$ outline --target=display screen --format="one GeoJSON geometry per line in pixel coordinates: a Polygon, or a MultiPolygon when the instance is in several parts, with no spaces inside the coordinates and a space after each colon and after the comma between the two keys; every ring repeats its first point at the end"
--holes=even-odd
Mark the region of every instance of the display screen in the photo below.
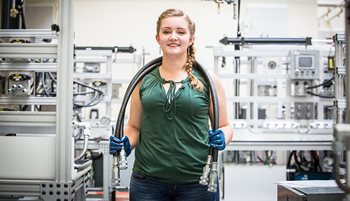
{"type": "Polygon", "coordinates": [[[311,56],[301,56],[299,57],[298,58],[298,64],[299,68],[313,68],[313,60],[311,56]]]}

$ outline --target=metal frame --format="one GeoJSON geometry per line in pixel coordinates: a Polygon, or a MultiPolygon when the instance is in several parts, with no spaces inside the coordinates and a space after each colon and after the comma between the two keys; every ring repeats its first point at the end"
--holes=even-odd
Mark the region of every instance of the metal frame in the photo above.
{"type": "MultiPolygon", "coordinates": [[[[57,59],[57,65],[53,64],[20,64],[0,63],[0,70],[24,70],[53,72],[57,71],[58,76],[57,81],[57,98],[30,97],[12,98],[0,98],[0,104],[12,103],[17,104],[25,104],[56,105],[56,112],[35,114],[35,112],[27,113],[23,116],[19,113],[15,114],[10,114],[7,112],[1,112],[0,117],[0,123],[15,126],[22,126],[22,128],[29,126],[45,130],[49,128],[50,132],[54,131],[55,138],[54,155],[54,171],[53,179],[34,179],[30,180],[26,179],[0,179],[0,196],[8,196],[8,199],[25,196],[35,197],[39,200],[51,201],[62,200],[85,200],[86,183],[89,177],[90,166],[80,171],[75,171],[74,166],[73,127],[72,123],[73,113],[73,91],[72,87],[73,79],[73,40],[74,34],[72,21],[73,15],[74,1],[66,0],[59,0],[59,22],[60,32],[58,32],[58,44],[20,44],[0,43],[0,57],[5,58],[29,58],[33,59],[42,58],[48,58],[57,59]]],[[[53,39],[57,38],[57,33],[52,31],[44,30],[1,30],[0,37],[29,37],[36,36],[37,39],[44,38],[49,38],[53,39]]],[[[42,131],[38,131],[28,136],[39,137],[45,133],[44,137],[48,134],[42,131]]],[[[29,132],[35,132],[34,128],[29,132]]]]}
{"type": "Polygon", "coordinates": [[[335,180],[337,184],[346,194],[346,200],[350,200],[350,187],[349,183],[350,179],[349,169],[350,165],[350,149],[349,145],[350,135],[350,124],[349,126],[350,118],[350,95],[347,88],[347,92],[342,85],[345,79],[346,87],[350,86],[350,52],[350,22],[349,18],[350,12],[350,0],[345,0],[345,35],[337,35],[333,38],[336,44],[337,55],[336,62],[337,66],[336,75],[336,79],[337,89],[335,107],[336,105],[337,118],[334,127],[334,133],[335,139],[333,148],[334,160],[334,166],[333,171],[335,176],[335,180]],[[346,165],[346,177],[345,182],[341,181],[339,174],[340,161],[345,153],[346,159],[345,161],[346,165]],[[345,121],[342,117],[345,112],[345,121]]]}
{"type": "MultiPolygon", "coordinates": [[[[101,72],[82,73],[78,72],[73,72],[73,78],[82,81],[85,79],[90,80],[101,79],[107,82],[106,94],[103,100],[99,105],[105,106],[106,113],[101,115],[110,117],[112,121],[115,117],[112,113],[112,104],[118,104],[121,98],[115,99],[112,95],[112,84],[128,84],[131,79],[113,79],[112,70],[113,64],[133,64],[138,70],[141,66],[141,57],[137,54],[131,53],[132,58],[118,58],[118,52],[113,52],[113,47],[75,47],[75,60],[74,60],[77,64],[84,63],[97,63],[104,64],[105,69],[101,70],[101,72]]],[[[103,200],[106,201],[110,200],[111,192],[117,188],[127,188],[127,186],[116,186],[118,187],[112,185],[112,157],[109,153],[108,141],[103,140],[98,142],[94,141],[89,141],[88,148],[90,150],[97,150],[103,154],[103,186],[101,190],[103,193],[103,200]]],[[[83,149],[83,143],[81,140],[76,143],[75,148],[78,149],[83,149]]],[[[127,176],[126,170],[120,174],[127,176]]],[[[94,190],[94,187],[90,188],[94,190]]]]}
{"type": "MultiPolygon", "coordinates": [[[[233,110],[237,109],[234,105],[241,103],[249,105],[246,112],[248,118],[239,120],[237,116],[230,120],[234,127],[235,136],[232,142],[228,145],[228,150],[289,150],[293,149],[304,150],[330,150],[332,146],[332,129],[333,121],[324,119],[322,108],[327,105],[332,105],[332,101],[323,99],[316,97],[302,97],[288,96],[289,91],[286,88],[286,96],[259,96],[249,93],[245,96],[241,96],[239,90],[235,86],[241,82],[240,80],[246,81],[247,87],[257,90],[257,84],[251,81],[262,79],[287,80],[291,77],[284,72],[265,74],[260,73],[256,70],[256,66],[262,64],[257,62],[255,58],[264,57],[280,58],[281,62],[288,62],[290,52],[285,50],[281,51],[281,48],[271,48],[267,51],[260,47],[256,49],[248,47],[243,47],[243,50],[231,50],[230,48],[224,49],[224,47],[213,47],[214,63],[214,71],[220,78],[229,79],[233,79],[234,87],[234,95],[227,98],[228,104],[234,104],[233,110]],[[317,119],[311,119],[306,122],[300,122],[309,124],[311,128],[298,128],[300,121],[291,119],[258,119],[257,108],[259,104],[283,103],[289,105],[295,102],[318,102],[317,113],[319,114],[317,119]],[[248,61],[234,61],[235,66],[247,62],[248,67],[245,73],[240,69],[234,71],[221,71],[219,66],[221,57],[231,58],[242,57],[246,57],[248,61]],[[257,129],[257,125],[262,125],[263,127],[257,129]],[[255,107],[254,112],[249,108],[255,107]],[[251,124],[255,128],[250,128],[251,124]]],[[[302,50],[302,48],[286,46],[291,50],[302,50]]],[[[238,113],[238,111],[233,112],[238,113]]]]}

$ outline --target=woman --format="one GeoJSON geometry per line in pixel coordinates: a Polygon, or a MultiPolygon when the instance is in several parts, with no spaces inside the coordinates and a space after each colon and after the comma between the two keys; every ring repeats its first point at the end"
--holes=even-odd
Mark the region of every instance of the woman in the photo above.
{"type": "Polygon", "coordinates": [[[199,185],[199,180],[208,155],[208,147],[212,146],[222,151],[231,140],[233,132],[228,119],[226,108],[226,99],[223,87],[216,75],[211,76],[217,92],[219,103],[219,130],[209,130],[209,125],[213,118],[213,111],[208,83],[195,66],[195,54],[194,47],[195,23],[179,9],[167,9],[158,17],[156,39],[163,53],[161,65],[143,78],[132,93],[130,107],[130,117],[125,130],[125,135],[121,140],[113,136],[110,139],[110,153],[114,154],[124,148],[128,156],[135,146],[135,159],[130,186],[130,201],[137,201],[165,201],[169,200],[190,201],[197,200],[204,201],[215,200],[215,194],[207,191],[207,186],[199,185]]]}

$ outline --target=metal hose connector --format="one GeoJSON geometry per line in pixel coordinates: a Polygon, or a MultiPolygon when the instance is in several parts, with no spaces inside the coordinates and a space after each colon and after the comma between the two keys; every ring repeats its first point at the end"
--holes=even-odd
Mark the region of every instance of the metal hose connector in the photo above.
{"type": "Polygon", "coordinates": [[[211,192],[217,192],[218,174],[218,163],[216,162],[212,162],[212,165],[209,178],[208,191],[211,192]]]}
{"type": "Polygon", "coordinates": [[[119,157],[119,164],[118,162],[119,168],[120,170],[124,170],[128,168],[128,165],[126,157],[126,153],[124,149],[125,148],[122,148],[118,157],[119,157]]]}
{"type": "Polygon", "coordinates": [[[209,174],[211,170],[212,156],[210,155],[208,155],[206,165],[204,166],[202,176],[200,178],[199,184],[204,185],[208,185],[209,178],[209,174]]]}
{"type": "Polygon", "coordinates": [[[118,157],[113,157],[112,173],[112,185],[117,186],[120,184],[119,171],[119,166],[118,157]]]}

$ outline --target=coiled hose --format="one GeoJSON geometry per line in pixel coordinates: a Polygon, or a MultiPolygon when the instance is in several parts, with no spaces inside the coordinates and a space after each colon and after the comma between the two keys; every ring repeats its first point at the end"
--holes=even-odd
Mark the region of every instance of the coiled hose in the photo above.
{"type": "MultiPolygon", "coordinates": [[[[124,120],[126,107],[130,97],[133,91],[139,82],[150,72],[156,68],[161,65],[162,57],[158,57],[148,63],[144,66],[138,71],[130,82],[123,98],[116,124],[114,136],[120,139],[124,136],[124,120]]],[[[203,169],[203,173],[200,179],[199,183],[203,185],[208,185],[208,191],[213,192],[217,192],[218,162],[218,150],[210,146],[206,165],[203,169]]],[[[215,87],[211,78],[208,72],[196,61],[196,66],[202,74],[209,84],[210,91],[212,98],[213,112],[214,110],[213,118],[212,129],[219,129],[219,123],[218,98],[216,92],[215,87]]],[[[113,170],[112,174],[114,184],[119,184],[119,169],[127,169],[127,163],[125,151],[123,149],[114,157],[113,170]]]]}

